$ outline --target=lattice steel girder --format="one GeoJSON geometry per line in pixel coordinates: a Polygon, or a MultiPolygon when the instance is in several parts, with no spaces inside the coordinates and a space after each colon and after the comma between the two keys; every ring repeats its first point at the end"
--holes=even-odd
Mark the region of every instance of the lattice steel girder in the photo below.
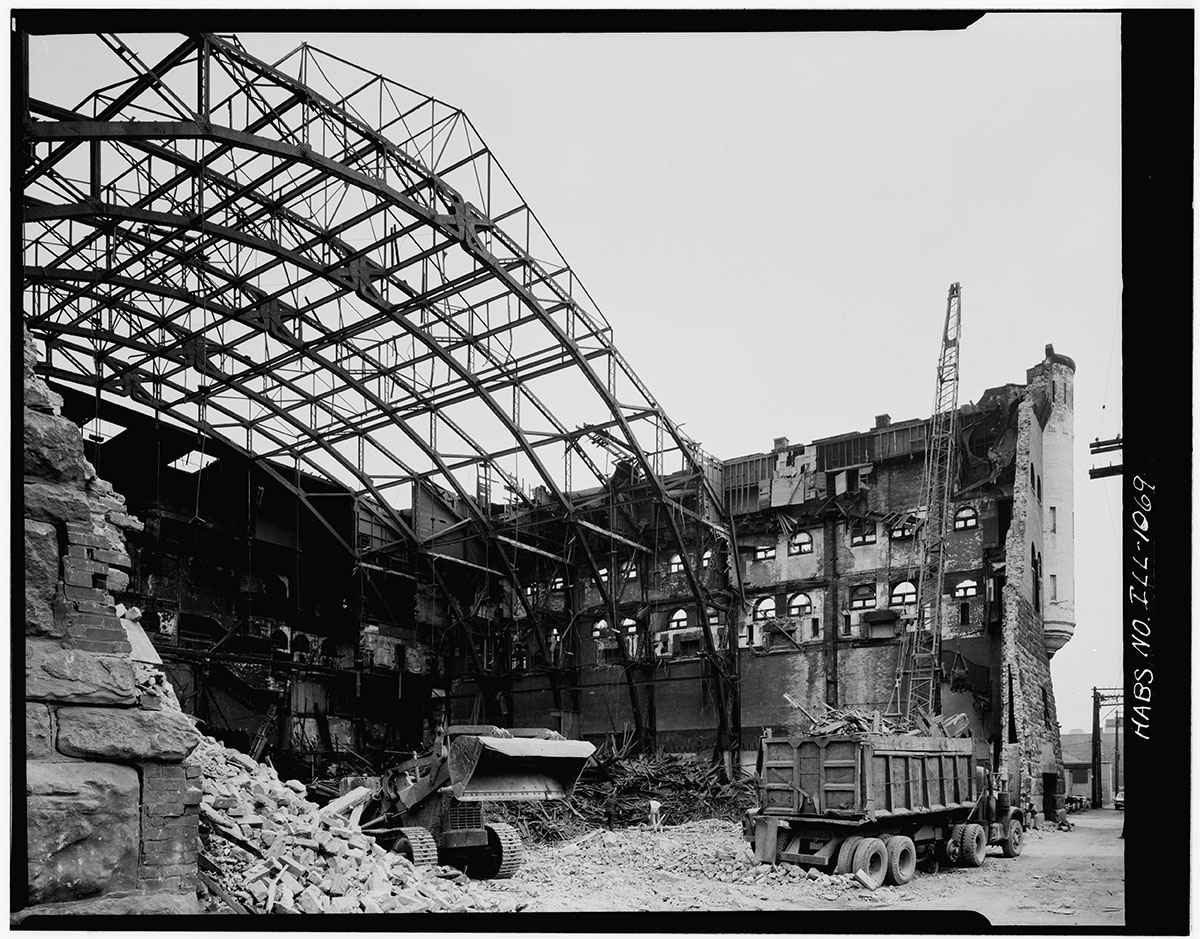
{"type": "MultiPolygon", "coordinates": [[[[559,518],[574,530],[602,593],[585,530],[569,497],[537,455],[550,443],[563,444],[567,489],[573,455],[604,485],[607,475],[573,432],[528,384],[568,367],[584,378],[608,413],[582,426],[615,428],[662,506],[698,603],[705,603],[676,516],[724,533],[716,519],[675,502],[658,476],[666,440],[690,463],[711,506],[722,505],[694,444],[679,433],[608,339],[608,328],[581,308],[571,293],[577,282],[566,264],[539,262],[529,250],[532,214],[500,169],[516,201],[496,210],[492,198],[494,158],[459,110],[435,118],[439,102],[429,97],[383,121],[383,94],[401,88],[376,75],[332,99],[218,36],[194,36],[150,70],[117,37],[103,37],[136,74],[111,103],[95,93],[73,109],[34,98],[29,108],[55,120],[26,122],[26,142],[58,146],[25,173],[29,224],[47,226],[26,245],[54,258],[35,278],[77,285],[52,296],[33,285],[33,316],[41,333],[81,334],[107,350],[105,360],[126,381],[146,368],[183,403],[214,403],[228,388],[263,410],[254,427],[276,455],[305,460],[324,453],[374,496],[399,483],[443,477],[488,539],[501,540],[456,477],[456,471],[483,463],[517,493],[521,483],[498,461],[525,456],[552,495],[559,518]],[[481,401],[512,442],[479,444],[445,409],[481,401]],[[396,427],[434,467],[411,468],[377,438],[396,427]],[[82,141],[90,144],[86,192],[58,168],[82,141]],[[378,86],[381,118],[374,126],[350,110],[356,95],[378,86]],[[485,211],[474,207],[446,177],[473,168],[485,211]],[[362,440],[402,472],[397,475],[362,469],[362,440]],[[400,377],[427,364],[444,366],[447,380],[417,385],[400,377]],[[451,457],[436,442],[437,426],[446,427],[473,452],[451,457]],[[398,326],[412,351],[383,362],[384,347],[398,326]],[[193,60],[197,69],[186,91],[171,88],[172,70],[193,60]],[[523,428],[518,408],[524,398],[549,429],[523,428]],[[455,129],[476,142],[442,160],[455,129]],[[224,74],[234,83],[227,97],[214,103],[214,80],[224,74]],[[360,440],[359,465],[344,458],[338,444],[360,440]],[[654,429],[654,448],[646,451],[633,424],[654,429]],[[424,436],[408,422],[424,414],[437,417],[424,436]],[[405,120],[428,107],[430,122],[414,131],[405,120]],[[523,245],[499,224],[525,221],[523,245]],[[96,227],[92,235],[75,240],[73,219],[96,227]],[[131,364],[107,354],[123,347],[142,356],[131,364]],[[381,131],[404,124],[408,135],[394,143],[381,131]],[[507,322],[491,323],[492,305],[504,301],[507,322]],[[607,383],[589,363],[597,356],[608,361],[607,383]],[[126,168],[107,180],[105,154],[126,168]],[[397,402],[380,393],[385,381],[406,396],[397,402]],[[97,332],[96,310],[108,310],[110,328],[97,332]],[[165,181],[152,174],[153,161],[174,169],[165,181]],[[243,128],[233,127],[234,103],[246,108],[243,128]],[[341,206],[348,195],[363,205],[347,217],[341,206]],[[549,333],[550,342],[527,349],[528,337],[549,333]],[[495,395],[513,390],[511,416],[495,395]],[[350,324],[340,322],[343,299],[352,305],[350,324]],[[166,102],[166,112],[143,98],[152,92],[166,102]],[[398,275],[411,270],[422,282],[412,287],[398,275]],[[384,288],[406,295],[398,305],[385,298],[384,288]],[[631,399],[618,393],[618,379],[632,385],[631,399]],[[263,354],[242,352],[263,336],[263,354]],[[212,383],[193,389],[192,371],[212,383]],[[283,287],[257,281],[282,276],[283,287]],[[393,211],[409,221],[393,225],[393,211]],[[227,110],[227,126],[214,122],[227,110]]],[[[510,578],[520,584],[506,554],[496,545],[510,578]]],[[[232,424],[241,415],[222,404],[232,424]]],[[[302,46],[301,69],[311,53],[302,46]]]]}

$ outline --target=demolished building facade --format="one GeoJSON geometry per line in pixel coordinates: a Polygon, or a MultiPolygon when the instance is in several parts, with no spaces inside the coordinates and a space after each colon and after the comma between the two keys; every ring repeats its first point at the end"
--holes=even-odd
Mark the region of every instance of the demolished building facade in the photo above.
{"type": "MultiPolygon", "coordinates": [[[[633,737],[646,748],[724,755],[729,770],[756,748],[758,736],[797,728],[796,703],[889,709],[901,636],[915,618],[915,548],[927,421],[878,419],[873,429],[721,460],[682,434],[612,343],[612,330],[462,112],[306,45],[273,66],[254,58],[234,38],[186,36],[153,66],[137,60],[122,94],[47,101],[28,81],[28,36],[23,47],[26,376],[26,569],[30,780],[53,764],[112,763],[130,845],[98,881],[43,889],[31,861],[31,902],[185,885],[187,858],[156,882],[146,859],[175,857],[147,834],[192,826],[182,800],[176,822],[135,815],[149,780],[167,777],[189,791],[183,750],[91,749],[70,741],[79,706],[103,709],[105,720],[156,722],[155,693],[133,685],[135,640],[150,638],[149,666],[205,732],[304,781],[387,763],[424,745],[447,723],[550,727],[571,738],[633,737]],[[346,102],[387,92],[394,113],[371,126],[346,102]],[[67,473],[40,457],[38,429],[49,421],[67,473]],[[384,134],[404,114],[424,129],[397,143],[384,134]],[[101,667],[82,694],[53,682],[101,667]],[[174,121],[158,113],[166,87],[174,121]],[[348,72],[339,89],[325,73],[348,72]]],[[[1072,634],[1072,361],[1048,349],[1021,384],[1003,385],[961,410],[943,635],[942,711],[967,713],[982,754],[1040,811],[1061,808],[1062,766],[1048,659],[1072,634]]]]}

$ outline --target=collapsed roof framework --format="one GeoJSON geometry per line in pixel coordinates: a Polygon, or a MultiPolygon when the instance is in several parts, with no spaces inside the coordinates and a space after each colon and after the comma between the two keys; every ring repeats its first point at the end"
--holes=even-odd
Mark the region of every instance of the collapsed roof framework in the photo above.
{"type": "MultiPolygon", "coordinates": [[[[437,550],[415,532],[408,513],[418,484],[463,518],[464,533],[485,540],[489,557],[533,622],[538,622],[523,585],[538,560],[559,560],[565,534],[608,610],[617,608],[599,558],[629,540],[613,531],[612,453],[621,453],[637,484],[628,496],[652,501],[683,569],[701,624],[713,603],[735,617],[742,605],[736,564],[715,591],[698,578],[701,544],[734,537],[710,458],[672,422],[612,342],[611,327],[463,111],[304,43],[271,65],[248,53],[235,36],[96,35],[69,52],[83,81],[108,83],[63,91],[70,81],[43,66],[30,78],[29,35],[22,36],[24,306],[28,327],[44,346],[43,374],[105,394],[227,444],[268,472],[322,522],[357,563],[369,562],[363,550],[327,525],[300,483],[300,471],[331,479],[380,508],[462,623],[469,617],[431,559],[437,550]],[[668,489],[668,459],[694,488],[691,501],[668,489]],[[508,511],[494,512],[489,493],[496,479],[512,494],[508,511]],[[571,493],[608,491],[610,506],[584,505],[571,493]],[[523,473],[549,495],[535,504],[523,473]]],[[[723,681],[713,682],[723,746],[736,747],[736,642],[724,642],[706,625],[706,652],[723,681]]],[[[544,653],[545,631],[533,629],[544,653]]]]}

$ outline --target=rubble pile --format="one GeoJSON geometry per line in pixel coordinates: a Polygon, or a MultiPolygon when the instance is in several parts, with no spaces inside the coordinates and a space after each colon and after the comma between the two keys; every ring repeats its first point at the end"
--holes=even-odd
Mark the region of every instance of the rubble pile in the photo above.
{"type": "Polygon", "coordinates": [[[789,864],[770,865],[758,863],[735,822],[711,820],[668,826],[659,832],[636,828],[615,831],[595,830],[581,837],[529,850],[518,877],[503,881],[488,881],[479,886],[490,895],[527,903],[532,913],[581,908],[578,900],[553,897],[555,887],[564,883],[588,883],[586,908],[600,910],[684,910],[767,909],[785,906],[823,906],[827,903],[880,904],[911,902],[910,888],[881,887],[870,891],[849,875],[807,874],[800,866],[789,864]]]}
{"type": "Polygon", "coordinates": [[[491,817],[514,825],[521,833],[523,840],[542,843],[566,841],[601,827],[629,827],[647,823],[649,799],[661,802],[661,817],[666,824],[715,819],[739,819],[754,802],[754,778],[746,776],[725,782],[721,768],[692,757],[672,754],[654,756],[625,754],[604,750],[593,755],[569,799],[554,803],[529,802],[492,804],[487,808],[491,817]]]}
{"type": "Polygon", "coordinates": [[[823,702],[815,715],[785,693],[785,698],[791,706],[803,713],[809,724],[803,733],[814,736],[841,734],[871,733],[891,735],[953,737],[962,736],[968,729],[967,715],[963,714],[948,716],[938,715],[928,718],[915,710],[912,719],[897,717],[885,717],[880,710],[869,711],[851,706],[836,708],[823,702]]]}
{"type": "Polygon", "coordinates": [[[206,736],[190,758],[202,771],[201,815],[203,850],[200,861],[202,879],[210,894],[210,911],[224,907],[246,913],[387,913],[491,910],[495,905],[479,898],[464,874],[450,867],[415,867],[405,856],[386,850],[349,819],[308,799],[305,786],[296,780],[281,781],[274,770],[206,736]]]}

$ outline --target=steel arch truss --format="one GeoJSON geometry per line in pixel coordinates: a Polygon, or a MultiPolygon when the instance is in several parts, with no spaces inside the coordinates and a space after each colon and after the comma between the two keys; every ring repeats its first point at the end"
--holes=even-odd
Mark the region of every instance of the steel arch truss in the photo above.
{"type": "Polygon", "coordinates": [[[661,516],[680,556],[701,623],[709,606],[737,610],[741,585],[722,582],[717,596],[698,563],[705,543],[731,538],[715,462],[679,431],[612,343],[611,328],[465,113],[306,44],[271,66],[249,54],[235,37],[200,34],[181,37],[98,35],[96,74],[119,75],[115,82],[56,99],[24,65],[24,304],[29,328],[44,345],[47,374],[114,394],[234,444],[250,455],[324,476],[377,503],[418,550],[428,550],[405,517],[420,484],[482,536],[531,615],[521,580],[548,558],[562,559],[567,536],[608,609],[617,609],[598,557],[622,539],[578,493],[613,490],[613,460],[624,463],[661,516]],[[508,504],[495,512],[495,488],[508,504]]]}

